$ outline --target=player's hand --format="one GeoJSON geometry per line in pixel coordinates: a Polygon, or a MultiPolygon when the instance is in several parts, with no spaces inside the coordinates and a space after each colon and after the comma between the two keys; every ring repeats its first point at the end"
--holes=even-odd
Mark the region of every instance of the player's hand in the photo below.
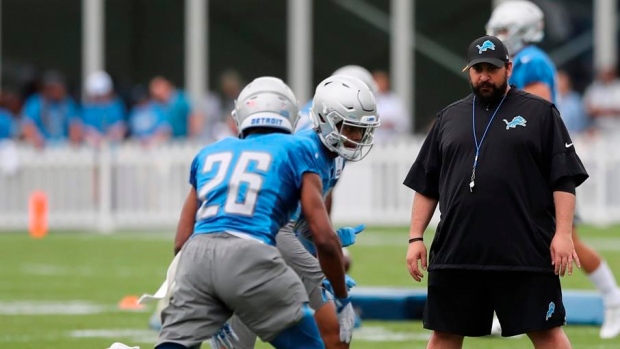
{"type": "Polygon", "coordinates": [[[572,275],[573,267],[573,262],[578,268],[581,267],[579,259],[575,250],[573,242],[570,233],[560,234],[556,233],[551,243],[550,249],[552,264],[554,267],[554,271],[556,275],[564,276],[567,271],[568,275],[572,275]]]}
{"type": "Polygon", "coordinates": [[[420,282],[423,277],[422,270],[427,270],[427,250],[423,241],[416,241],[409,244],[406,259],[407,266],[410,274],[416,281],[420,282]]]}
{"type": "Polygon", "coordinates": [[[345,343],[349,343],[351,342],[353,330],[355,326],[355,313],[351,301],[350,297],[340,299],[338,298],[334,299],[337,310],[337,315],[340,331],[340,341],[345,343]]]}
{"type": "Polygon", "coordinates": [[[342,247],[346,247],[354,244],[356,239],[356,235],[362,232],[366,227],[364,224],[362,224],[355,227],[343,227],[337,230],[336,232],[341,242],[342,247]]]}
{"type": "MultiPolygon", "coordinates": [[[[345,284],[348,292],[355,286],[357,285],[354,279],[347,274],[345,274],[345,284]]],[[[322,283],[323,288],[327,291],[333,295],[334,295],[333,287],[332,286],[328,279],[324,279],[322,283]]]]}
{"type": "Polygon", "coordinates": [[[233,341],[238,343],[239,339],[228,323],[225,323],[215,335],[210,339],[209,343],[212,349],[220,349],[224,348],[229,349],[234,349],[233,341]]]}

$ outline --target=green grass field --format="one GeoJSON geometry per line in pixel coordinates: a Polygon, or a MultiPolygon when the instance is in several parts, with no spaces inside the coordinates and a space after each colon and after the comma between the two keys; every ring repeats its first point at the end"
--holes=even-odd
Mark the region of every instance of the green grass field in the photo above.
{"type": "MultiPolygon", "coordinates": [[[[52,233],[43,240],[33,240],[24,233],[0,233],[0,281],[0,347],[28,349],[104,349],[116,341],[151,349],[157,334],[147,328],[147,321],[152,311],[151,307],[136,311],[119,311],[117,304],[125,296],[154,292],[164,278],[167,265],[172,256],[172,234],[156,233],[117,233],[110,236],[86,233],[52,233]]],[[[415,283],[408,274],[404,262],[406,250],[407,229],[368,228],[351,249],[353,259],[352,274],[360,286],[393,286],[423,288],[425,283],[415,283]]],[[[367,322],[356,332],[352,348],[424,348],[430,332],[423,329],[420,322],[367,322]]],[[[620,227],[601,229],[585,227],[580,231],[585,240],[605,257],[620,280],[620,227]]],[[[599,340],[597,326],[568,326],[566,330],[575,348],[606,349],[620,348],[620,338],[609,340],[599,340]]],[[[465,348],[526,348],[531,347],[527,339],[480,338],[466,339],[465,348]]],[[[593,289],[583,273],[578,272],[563,280],[563,287],[573,289],[593,289]]],[[[269,348],[261,343],[257,348],[269,348]]]]}

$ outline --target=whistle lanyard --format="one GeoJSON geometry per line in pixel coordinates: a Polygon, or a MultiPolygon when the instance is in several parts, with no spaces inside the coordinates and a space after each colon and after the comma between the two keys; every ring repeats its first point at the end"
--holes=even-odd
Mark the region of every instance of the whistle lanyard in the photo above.
{"type": "Polygon", "coordinates": [[[492,115],[479,142],[478,141],[476,130],[475,114],[476,96],[473,97],[472,112],[472,126],[474,141],[475,141],[476,151],[472,169],[472,173],[469,185],[470,191],[472,193],[475,185],[475,178],[479,155],[482,144],[486,136],[490,126],[503,102],[506,97],[506,93],[498,105],[495,111],[492,115]]]}

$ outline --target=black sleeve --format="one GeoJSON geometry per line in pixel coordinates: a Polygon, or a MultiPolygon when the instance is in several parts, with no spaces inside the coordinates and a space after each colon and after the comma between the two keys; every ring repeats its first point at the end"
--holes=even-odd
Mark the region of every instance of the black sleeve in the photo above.
{"type": "Polygon", "coordinates": [[[563,121],[557,109],[553,105],[551,108],[551,116],[548,121],[546,149],[545,158],[550,160],[549,166],[548,179],[551,187],[555,188],[558,182],[565,177],[571,178],[576,188],[582,184],[589,176],[575,150],[575,148],[563,121]]]}
{"type": "Polygon", "coordinates": [[[560,191],[570,193],[574,195],[575,195],[576,191],[576,188],[575,183],[572,177],[563,177],[556,181],[556,182],[553,188],[553,192],[560,191]]]}
{"type": "Polygon", "coordinates": [[[439,199],[439,177],[441,165],[441,155],[439,147],[439,140],[440,118],[437,118],[425,140],[419,153],[404,181],[403,184],[417,192],[429,197],[439,199]]]}

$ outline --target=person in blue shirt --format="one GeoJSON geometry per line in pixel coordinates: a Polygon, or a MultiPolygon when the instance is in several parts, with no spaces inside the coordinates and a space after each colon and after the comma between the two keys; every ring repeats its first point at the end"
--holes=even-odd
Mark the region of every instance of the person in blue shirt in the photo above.
{"type": "MultiPolygon", "coordinates": [[[[507,48],[513,62],[513,72],[508,82],[520,89],[552,102],[557,103],[556,68],[548,55],[534,44],[542,40],[544,36],[544,14],[538,6],[528,0],[504,1],[495,8],[486,26],[487,34],[498,37],[507,48]]],[[[576,227],[580,220],[575,213],[572,237],[576,251],[584,270],[601,294],[605,307],[605,317],[600,333],[601,338],[612,338],[620,335],[620,289],[610,268],[598,253],[584,243],[579,237],[576,227]]],[[[501,334],[501,327],[497,319],[493,325],[492,334],[501,334]]]]}
{"type": "MultiPolygon", "coordinates": [[[[374,129],[379,126],[374,96],[366,84],[360,80],[349,76],[338,75],[326,79],[317,86],[310,115],[316,128],[297,132],[294,137],[300,142],[310,141],[316,147],[324,198],[330,193],[339,179],[344,166],[344,161],[360,161],[372,150],[374,129]]],[[[276,238],[278,249],[289,266],[294,269],[304,283],[309,299],[309,305],[315,312],[314,317],[321,330],[321,336],[327,348],[348,348],[350,343],[342,338],[343,331],[350,332],[356,323],[343,323],[339,310],[341,306],[337,298],[332,300],[333,290],[329,277],[325,280],[327,272],[313,241],[312,221],[302,210],[298,210],[287,226],[281,229],[276,238]]],[[[229,339],[235,349],[250,349],[254,347],[256,337],[238,317],[233,317],[230,325],[237,338],[229,339]]],[[[355,243],[355,236],[364,230],[364,224],[356,227],[344,227],[336,230],[343,247],[355,243]]],[[[347,289],[355,286],[354,280],[347,276],[346,281],[347,289]]],[[[221,349],[214,344],[214,348],[221,349]]]]}
{"type": "Polygon", "coordinates": [[[84,126],[84,137],[86,142],[94,146],[99,146],[102,141],[118,142],[123,140],[126,131],[125,118],[125,108],[121,100],[114,95],[112,80],[106,72],[98,71],[90,74],[87,78],[85,89],[86,96],[82,106],[82,118],[84,126]]]}
{"type": "Polygon", "coordinates": [[[30,96],[25,102],[22,113],[23,115],[23,133],[26,140],[38,147],[42,147],[47,143],[62,143],[68,140],[74,143],[79,143],[81,136],[81,121],[79,115],[78,109],[73,99],[67,94],[66,85],[64,78],[60,73],[53,71],[49,71],[43,75],[43,91],[30,96]]]}
{"type": "Polygon", "coordinates": [[[558,71],[556,78],[558,85],[558,93],[556,105],[565,124],[569,132],[573,137],[586,131],[590,128],[590,120],[582,97],[579,93],[572,89],[572,85],[570,77],[566,71],[558,71]]]}
{"type": "Polygon", "coordinates": [[[188,98],[184,92],[178,89],[168,80],[160,76],[152,79],[149,85],[149,89],[153,100],[161,104],[166,114],[167,120],[171,127],[171,138],[185,138],[196,135],[199,131],[194,128],[195,121],[195,116],[192,115],[192,107],[188,98]]]}
{"type": "Polygon", "coordinates": [[[13,138],[16,134],[16,123],[11,114],[8,110],[4,108],[0,108],[0,140],[5,139],[9,139],[13,138]]]}
{"type": "Polygon", "coordinates": [[[170,138],[171,128],[167,118],[166,113],[162,106],[158,103],[151,100],[146,89],[141,86],[136,86],[132,92],[132,96],[135,102],[134,107],[131,109],[129,117],[129,130],[131,138],[135,139],[146,146],[153,146],[165,142],[170,138]]]}
{"type": "Polygon", "coordinates": [[[543,12],[532,2],[525,0],[518,0],[502,3],[495,8],[486,26],[487,35],[498,37],[508,49],[513,66],[513,71],[509,79],[509,84],[514,85],[519,89],[523,90],[555,103],[556,99],[556,67],[548,55],[533,43],[543,40],[544,34],[543,12]]]}
{"type": "Polygon", "coordinates": [[[190,173],[190,190],[182,210],[175,240],[175,253],[181,253],[175,279],[175,285],[170,303],[162,313],[163,322],[156,349],[197,348],[204,341],[214,336],[231,315],[235,314],[264,341],[277,348],[325,348],[307,303],[308,298],[301,280],[286,264],[275,246],[278,230],[289,221],[300,201],[303,212],[312,223],[310,227],[326,275],[332,284],[337,298],[341,305],[339,316],[353,322],[354,314],[345,284],[342,251],[336,234],[331,226],[322,198],[323,191],[320,165],[318,161],[320,149],[316,143],[291,136],[298,114],[295,96],[287,85],[278,78],[264,77],[253,80],[241,93],[237,100],[234,116],[240,131],[240,138],[227,138],[203,148],[192,162],[190,173]]]}

